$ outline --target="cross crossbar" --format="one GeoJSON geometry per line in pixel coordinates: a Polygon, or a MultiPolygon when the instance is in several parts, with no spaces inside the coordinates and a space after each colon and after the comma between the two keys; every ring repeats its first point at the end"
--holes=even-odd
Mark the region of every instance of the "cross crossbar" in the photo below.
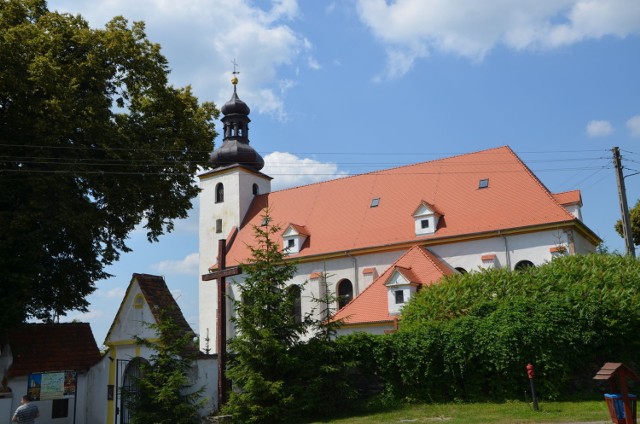
{"type": "Polygon", "coordinates": [[[230,267],[211,272],[202,276],[202,281],[209,281],[214,280],[220,278],[228,277],[241,274],[242,270],[240,266],[233,266],[235,267],[230,267]]]}

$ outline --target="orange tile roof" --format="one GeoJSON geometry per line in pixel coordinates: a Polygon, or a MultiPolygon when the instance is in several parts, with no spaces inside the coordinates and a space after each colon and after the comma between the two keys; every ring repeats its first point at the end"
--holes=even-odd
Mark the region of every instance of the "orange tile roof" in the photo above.
{"type": "Polygon", "coordinates": [[[28,375],[33,372],[64,371],[69,370],[86,371],[100,360],[101,356],[89,323],[60,323],[58,324],[24,324],[13,329],[9,334],[8,341],[13,357],[13,362],[7,373],[9,377],[28,375]]]}
{"type": "Polygon", "coordinates": [[[567,212],[511,149],[505,146],[479,152],[384,170],[259,195],[255,197],[235,240],[228,251],[227,264],[234,265],[248,260],[250,253],[248,245],[255,245],[253,227],[260,225],[264,207],[270,207],[271,221],[282,228],[292,222],[304,226],[310,235],[303,249],[290,257],[297,258],[399,244],[441,239],[478,233],[554,224],[560,225],[577,222],[577,218],[567,212]],[[417,205],[427,202],[443,215],[434,234],[416,236],[413,215],[417,205]],[[489,179],[489,187],[479,189],[480,179],[489,179]],[[381,198],[378,207],[370,207],[372,198],[381,198]]]}
{"type": "Polygon", "coordinates": [[[385,322],[392,322],[395,316],[388,315],[388,290],[385,284],[395,270],[401,272],[412,282],[421,285],[429,285],[436,282],[445,275],[453,275],[454,271],[428,250],[419,246],[414,246],[403,255],[378,278],[346,306],[335,314],[333,320],[343,320],[344,325],[385,322]]]}
{"type": "Polygon", "coordinates": [[[574,204],[582,205],[582,200],[580,190],[572,190],[568,191],[559,193],[554,193],[553,196],[557,202],[561,205],[576,205],[574,204]]]}

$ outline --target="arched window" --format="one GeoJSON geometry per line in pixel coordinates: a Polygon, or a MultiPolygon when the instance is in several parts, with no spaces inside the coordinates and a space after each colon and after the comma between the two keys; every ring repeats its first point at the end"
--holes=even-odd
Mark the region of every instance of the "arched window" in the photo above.
{"type": "Polygon", "coordinates": [[[467,274],[467,272],[464,268],[460,267],[456,267],[455,270],[459,272],[461,274],[467,274]]]}
{"type": "Polygon", "coordinates": [[[350,280],[345,279],[338,282],[338,306],[340,310],[349,303],[353,298],[353,286],[350,280]]]}
{"type": "Polygon", "coordinates": [[[218,183],[216,186],[215,193],[215,203],[220,203],[224,202],[224,187],[222,183],[218,183]]]}
{"type": "Polygon", "coordinates": [[[301,287],[297,285],[293,285],[288,288],[289,295],[291,296],[292,304],[292,314],[294,318],[295,323],[302,323],[301,293],[301,287]]]}
{"type": "Polygon", "coordinates": [[[122,385],[120,389],[121,396],[120,401],[120,409],[121,413],[120,422],[122,424],[128,424],[130,421],[130,408],[129,410],[130,399],[136,396],[140,389],[139,384],[139,380],[143,374],[143,367],[149,363],[145,358],[137,357],[129,361],[126,366],[122,375],[122,385]]]}
{"type": "Polygon", "coordinates": [[[259,189],[258,185],[254,183],[252,187],[253,196],[254,195],[258,195],[259,193],[259,189]]]}
{"type": "Polygon", "coordinates": [[[535,265],[530,261],[526,260],[522,260],[517,263],[514,268],[516,270],[524,270],[528,268],[532,267],[535,265]]]}

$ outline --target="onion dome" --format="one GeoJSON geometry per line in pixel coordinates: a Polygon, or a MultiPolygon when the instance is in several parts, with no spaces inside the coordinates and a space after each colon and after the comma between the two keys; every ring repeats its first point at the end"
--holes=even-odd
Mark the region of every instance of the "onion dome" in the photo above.
{"type": "Polygon", "coordinates": [[[241,165],[259,172],[264,166],[264,160],[249,144],[248,131],[249,117],[250,109],[246,103],[239,99],[236,88],[238,80],[235,76],[232,80],[234,90],[231,99],[222,106],[221,111],[224,116],[221,120],[223,123],[223,130],[224,136],[222,146],[214,151],[210,158],[210,162],[214,168],[225,167],[235,165],[241,165]]]}

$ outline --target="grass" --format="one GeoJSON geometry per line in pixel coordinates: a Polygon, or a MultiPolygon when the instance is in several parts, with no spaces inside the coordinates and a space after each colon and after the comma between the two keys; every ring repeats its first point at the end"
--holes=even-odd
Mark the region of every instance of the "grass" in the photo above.
{"type": "Polygon", "coordinates": [[[489,424],[559,423],[586,422],[611,423],[604,399],[600,401],[562,402],[540,402],[539,411],[533,411],[530,403],[515,401],[503,403],[484,403],[466,404],[462,403],[401,405],[370,413],[338,419],[316,422],[340,424],[403,423],[489,424]]]}

